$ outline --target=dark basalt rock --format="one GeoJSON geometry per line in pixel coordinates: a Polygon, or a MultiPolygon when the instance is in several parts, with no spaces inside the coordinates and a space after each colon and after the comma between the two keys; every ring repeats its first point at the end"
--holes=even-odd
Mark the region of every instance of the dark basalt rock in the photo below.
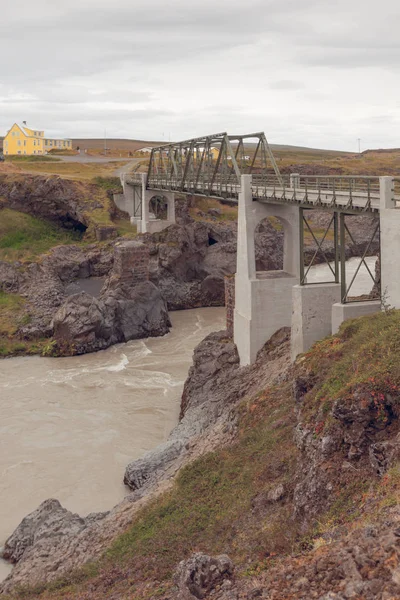
{"type": "Polygon", "coordinates": [[[227,555],[222,555],[215,557],[209,556],[205,554],[195,553],[191,558],[180,563],[174,575],[174,582],[177,587],[177,600],[201,600],[207,597],[217,586],[221,586],[224,582],[229,582],[233,575],[234,569],[233,563],[227,555]]]}

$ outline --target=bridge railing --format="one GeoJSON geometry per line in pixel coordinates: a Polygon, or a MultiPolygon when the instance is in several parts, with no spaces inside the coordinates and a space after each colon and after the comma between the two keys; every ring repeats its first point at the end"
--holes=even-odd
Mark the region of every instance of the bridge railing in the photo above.
{"type": "Polygon", "coordinates": [[[393,180],[393,193],[394,197],[396,200],[396,204],[399,205],[400,199],[400,177],[394,177],[393,180]]]}
{"type": "Polygon", "coordinates": [[[338,205],[350,209],[355,208],[367,210],[378,208],[380,189],[379,177],[361,176],[314,176],[294,174],[284,175],[279,179],[273,174],[258,173],[252,176],[254,197],[263,198],[274,198],[287,201],[325,205],[338,205]]]}
{"type": "Polygon", "coordinates": [[[125,175],[125,182],[132,185],[141,185],[142,183],[142,178],[143,174],[139,173],[133,173],[125,175]]]}

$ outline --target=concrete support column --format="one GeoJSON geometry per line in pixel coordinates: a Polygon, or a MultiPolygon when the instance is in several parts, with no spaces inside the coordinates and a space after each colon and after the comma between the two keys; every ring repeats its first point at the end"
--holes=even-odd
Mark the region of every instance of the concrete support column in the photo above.
{"type": "Polygon", "coordinates": [[[293,362],[298,355],[306,351],[311,347],[313,343],[332,333],[332,305],[339,302],[341,298],[341,288],[340,284],[332,283],[326,284],[312,284],[304,286],[298,285],[294,286],[292,292],[292,304],[293,308],[292,317],[291,352],[293,362]]]}
{"type": "Polygon", "coordinates": [[[167,220],[170,224],[176,222],[175,213],[175,194],[173,193],[169,193],[168,196],[167,216],[167,220]]]}
{"type": "Polygon", "coordinates": [[[400,276],[398,264],[398,260],[400,255],[400,211],[396,206],[394,199],[394,180],[390,177],[380,177],[380,214],[381,266],[381,290],[382,300],[384,304],[397,309],[400,309],[400,276]]]}
{"type": "Polygon", "coordinates": [[[290,173],[290,187],[294,189],[298,189],[300,186],[300,174],[296,173],[292,173],[291,175],[290,173]]]}
{"type": "Polygon", "coordinates": [[[152,195],[152,194],[147,191],[146,187],[147,179],[147,175],[143,173],[142,178],[142,212],[141,229],[141,233],[145,233],[149,231],[149,205],[152,195]]]}
{"type": "Polygon", "coordinates": [[[238,211],[238,227],[237,250],[237,273],[248,279],[255,277],[256,271],[255,252],[254,231],[255,225],[253,208],[252,185],[252,175],[241,175],[241,190],[239,194],[238,211]]]}
{"type": "Polygon", "coordinates": [[[257,353],[276,331],[285,326],[290,327],[292,311],[292,287],[299,282],[298,238],[299,232],[299,211],[297,207],[279,204],[265,204],[253,201],[250,175],[242,175],[238,211],[237,269],[235,281],[234,340],[237,345],[241,366],[253,363],[256,359],[257,353]],[[285,235],[285,247],[284,270],[256,272],[255,251],[255,230],[258,223],[268,216],[277,216],[283,226],[285,235]]]}

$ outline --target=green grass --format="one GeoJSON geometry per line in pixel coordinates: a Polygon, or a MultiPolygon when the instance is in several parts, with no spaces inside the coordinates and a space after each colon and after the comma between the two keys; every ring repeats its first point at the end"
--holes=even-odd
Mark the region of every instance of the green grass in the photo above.
{"type": "MultiPolygon", "coordinates": [[[[400,383],[400,363],[398,358],[400,351],[400,311],[391,310],[363,318],[354,319],[345,322],[336,336],[329,337],[315,344],[305,356],[303,365],[309,373],[317,379],[317,383],[304,399],[304,414],[309,416],[310,421],[323,423],[329,414],[333,404],[338,399],[351,401],[355,389],[362,390],[373,397],[378,409],[383,406],[386,393],[399,399],[400,383]]],[[[321,435],[324,427],[320,427],[321,435]]]]}
{"type": "Polygon", "coordinates": [[[57,245],[75,243],[80,240],[82,236],[80,233],[63,229],[51,223],[11,209],[5,208],[0,210],[0,260],[7,261],[32,261],[41,254],[46,252],[51,248],[57,245]]]}
{"type": "Polygon", "coordinates": [[[129,219],[114,219],[113,222],[117,229],[118,236],[125,237],[132,239],[137,238],[137,227],[131,224],[129,219]]]}
{"type": "Polygon", "coordinates": [[[93,183],[94,183],[101,188],[109,192],[118,193],[122,192],[122,188],[121,183],[119,177],[105,177],[97,176],[93,178],[93,183]]]}
{"type": "Polygon", "coordinates": [[[0,291],[0,358],[11,356],[30,354],[40,354],[45,343],[44,339],[32,341],[28,341],[20,338],[17,334],[18,330],[21,326],[26,325],[30,322],[31,318],[26,308],[26,303],[25,299],[17,294],[10,294],[0,291]]]}

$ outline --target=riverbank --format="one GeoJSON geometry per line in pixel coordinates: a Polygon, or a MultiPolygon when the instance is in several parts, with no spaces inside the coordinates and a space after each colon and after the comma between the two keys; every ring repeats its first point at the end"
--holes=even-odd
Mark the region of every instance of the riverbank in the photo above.
{"type": "Polygon", "coordinates": [[[58,498],[66,508],[81,515],[110,509],[130,492],[122,483],[125,468],[128,463],[166,440],[171,430],[178,422],[182,389],[192,360],[193,349],[210,332],[224,327],[225,311],[221,308],[206,308],[171,313],[173,328],[165,337],[134,341],[83,357],[55,358],[23,357],[0,362],[0,420],[2,424],[0,442],[0,498],[0,547],[24,516],[49,497],[58,498]]]}

